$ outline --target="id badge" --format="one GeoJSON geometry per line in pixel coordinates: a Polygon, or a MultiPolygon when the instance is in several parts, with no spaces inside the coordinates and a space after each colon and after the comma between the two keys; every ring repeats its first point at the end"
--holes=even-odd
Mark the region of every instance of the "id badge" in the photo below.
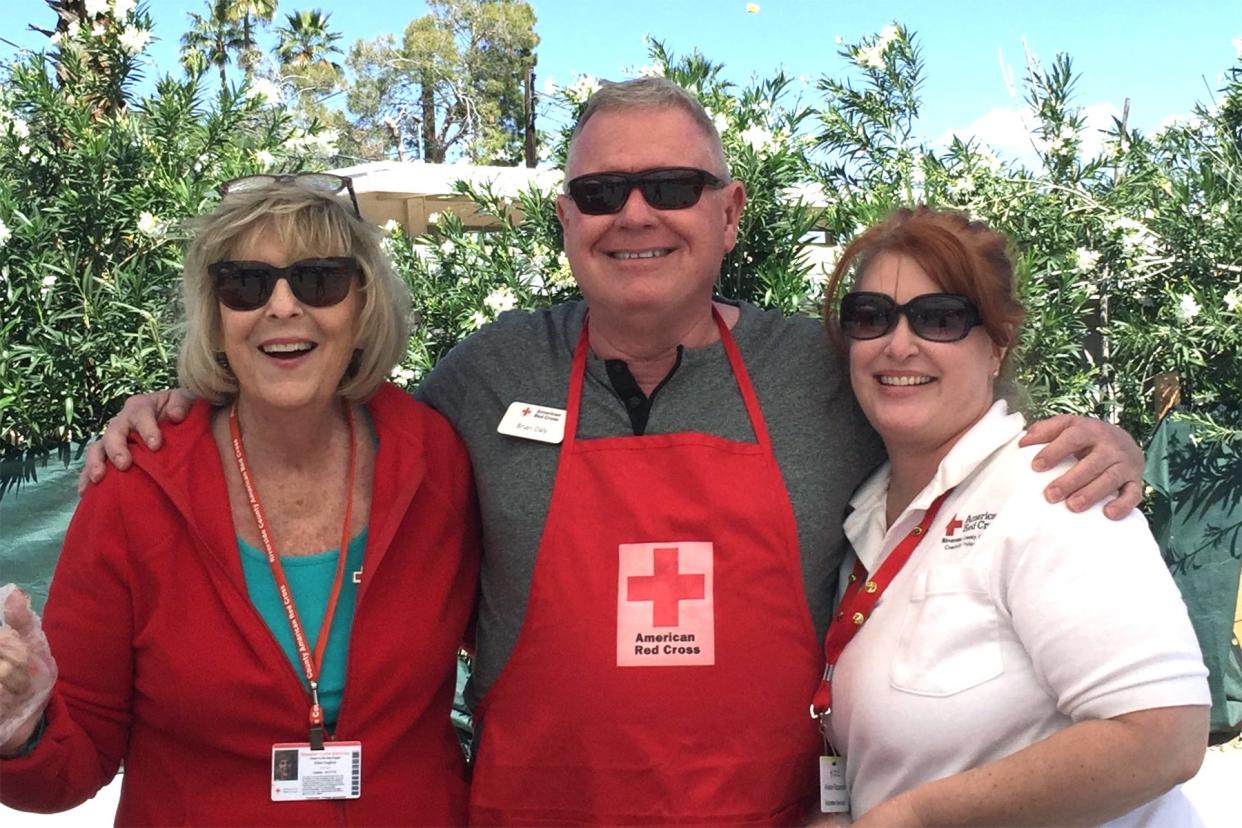
{"type": "Polygon", "coordinates": [[[560,444],[564,436],[566,410],[520,402],[512,402],[497,427],[498,433],[505,435],[553,444],[560,444]]]}
{"type": "Polygon", "coordinates": [[[850,809],[848,789],[846,783],[846,757],[831,755],[821,755],[819,759],[820,777],[820,801],[822,813],[848,813],[850,809]]]}
{"type": "Polygon", "coordinates": [[[329,742],[320,750],[313,750],[308,743],[280,743],[272,745],[271,768],[271,801],[292,801],[338,799],[358,799],[361,794],[361,742],[329,742]]]}

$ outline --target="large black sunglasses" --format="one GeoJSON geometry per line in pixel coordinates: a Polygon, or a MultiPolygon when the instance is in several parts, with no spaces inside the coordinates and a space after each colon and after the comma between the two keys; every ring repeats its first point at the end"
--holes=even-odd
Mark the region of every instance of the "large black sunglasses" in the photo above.
{"type": "Polygon", "coordinates": [[[566,190],[580,211],[588,216],[620,213],[634,188],[638,187],[649,206],[661,210],[676,210],[688,208],[699,202],[705,186],[718,190],[728,182],[704,170],[695,168],[672,167],[651,169],[634,173],[608,172],[593,173],[577,177],[567,182],[566,190]]]}
{"type": "Polygon", "coordinates": [[[357,217],[361,218],[358,201],[353,187],[351,178],[330,173],[316,172],[301,172],[293,174],[257,174],[236,178],[219,185],[218,191],[222,197],[231,194],[250,192],[277,184],[297,183],[329,195],[336,195],[343,190],[347,192],[357,217]]]}
{"type": "Polygon", "coordinates": [[[214,282],[215,294],[220,302],[233,310],[244,311],[254,310],[266,304],[272,294],[279,279],[285,279],[297,300],[308,306],[325,307],[337,304],[346,298],[353,280],[362,274],[357,260],[352,257],[326,257],[299,260],[283,268],[256,261],[221,261],[210,264],[207,269],[214,282]]]}
{"type": "Polygon", "coordinates": [[[954,342],[965,338],[974,326],[983,324],[978,309],[967,297],[955,294],[937,293],[920,295],[899,306],[889,295],[872,292],[854,292],[845,295],[841,301],[840,314],[841,329],[846,336],[858,340],[876,339],[887,334],[896,327],[899,316],[904,315],[915,335],[926,340],[938,342],[954,342]]]}

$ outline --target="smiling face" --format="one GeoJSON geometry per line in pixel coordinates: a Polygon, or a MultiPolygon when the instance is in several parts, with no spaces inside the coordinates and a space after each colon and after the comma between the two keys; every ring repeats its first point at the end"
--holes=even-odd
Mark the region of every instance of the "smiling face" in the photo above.
{"type": "MultiPolygon", "coordinates": [[[[981,418],[994,401],[994,383],[1004,350],[990,339],[982,326],[975,326],[964,340],[942,343],[917,338],[903,314],[893,330],[877,339],[848,341],[851,383],[863,412],[884,441],[891,455],[902,450],[943,456],[966,430],[981,418]]],[[[895,253],[881,253],[867,267],[856,285],[856,290],[884,293],[901,305],[923,294],[944,292],[911,257],[895,253]]]]}
{"type": "MultiPolygon", "coordinates": [[[[236,311],[219,304],[222,346],[239,386],[239,397],[255,406],[288,409],[333,402],[353,353],[361,299],[356,281],[343,301],[329,307],[314,307],[301,303],[293,294],[286,280],[280,279],[265,306],[249,311],[236,311]]],[[[270,233],[260,228],[234,252],[232,259],[263,262],[280,268],[312,254],[293,254],[270,233]]],[[[336,255],[341,251],[324,251],[321,255],[336,255]]]]}
{"type": "MultiPolygon", "coordinates": [[[[670,321],[692,320],[710,312],[712,292],[725,254],[734,247],[745,194],[741,184],[732,182],[719,189],[706,188],[697,204],[681,210],[658,210],[650,206],[635,188],[618,214],[596,216],[583,214],[566,194],[557,199],[557,212],[564,229],[564,247],[577,282],[595,317],[621,320],[647,315],[670,321]]],[[[707,138],[689,113],[675,107],[605,110],[592,116],[574,142],[566,170],[566,179],[597,172],[634,172],[664,167],[691,167],[722,175],[707,138]]]]}

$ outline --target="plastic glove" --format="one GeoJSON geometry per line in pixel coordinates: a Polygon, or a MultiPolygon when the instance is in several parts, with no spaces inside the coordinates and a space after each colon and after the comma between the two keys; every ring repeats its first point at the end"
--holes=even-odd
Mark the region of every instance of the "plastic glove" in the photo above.
{"type": "Polygon", "coordinates": [[[38,615],[32,609],[27,594],[11,583],[0,587],[0,753],[9,754],[17,752],[34,731],[48,703],[57,675],[57,669],[38,615]]]}

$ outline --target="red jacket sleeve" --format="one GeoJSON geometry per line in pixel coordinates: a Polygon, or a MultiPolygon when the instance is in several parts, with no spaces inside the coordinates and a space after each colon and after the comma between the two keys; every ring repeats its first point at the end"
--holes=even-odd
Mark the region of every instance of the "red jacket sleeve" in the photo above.
{"type": "Polygon", "coordinates": [[[132,619],[128,546],[120,494],[123,485],[141,484],[133,471],[125,475],[113,471],[86,493],[72,518],[51,584],[43,624],[59,673],[46,714],[46,727],[34,750],[26,756],[0,762],[0,801],[15,809],[51,813],[73,807],[88,799],[113,778],[124,754],[128,737],[133,680],[132,619]]]}

